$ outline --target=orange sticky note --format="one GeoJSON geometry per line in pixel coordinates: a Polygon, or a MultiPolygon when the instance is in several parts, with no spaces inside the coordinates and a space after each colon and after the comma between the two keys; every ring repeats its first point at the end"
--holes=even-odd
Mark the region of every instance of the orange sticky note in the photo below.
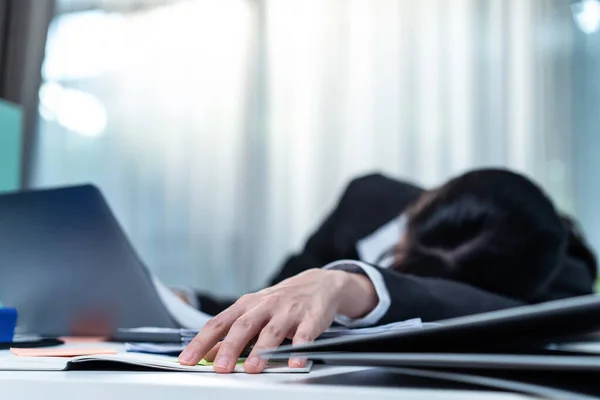
{"type": "Polygon", "coordinates": [[[67,357],[86,356],[106,354],[118,354],[115,350],[103,348],[61,348],[55,349],[33,348],[11,348],[10,351],[17,356],[28,357],[67,357]]]}

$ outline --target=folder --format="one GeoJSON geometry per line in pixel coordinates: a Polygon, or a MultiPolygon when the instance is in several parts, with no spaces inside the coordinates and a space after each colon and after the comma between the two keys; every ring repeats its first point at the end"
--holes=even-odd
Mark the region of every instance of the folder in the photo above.
{"type": "MultiPolygon", "coordinates": [[[[348,353],[325,352],[321,353],[306,353],[305,357],[315,360],[324,361],[338,365],[354,365],[384,367],[399,367],[433,369],[445,369],[470,371],[475,370],[506,371],[563,371],[600,372],[600,356],[580,355],[562,355],[550,353],[544,354],[501,354],[485,353],[481,354],[467,353],[348,353]]],[[[284,355],[280,354],[272,356],[269,360],[284,360],[288,358],[284,355]]]]}
{"type": "Polygon", "coordinates": [[[277,354],[284,355],[302,355],[307,353],[326,352],[375,353],[414,352],[463,353],[507,352],[520,353],[543,348],[549,344],[600,330],[600,296],[590,295],[479,314],[440,321],[435,325],[416,330],[318,340],[313,343],[297,346],[284,346],[260,353],[267,357],[277,354]]]}
{"type": "Polygon", "coordinates": [[[560,343],[583,337],[600,330],[600,296],[590,295],[440,321],[435,325],[425,325],[422,329],[320,340],[310,344],[295,346],[285,346],[261,352],[262,356],[271,360],[285,359],[292,356],[324,362],[328,364],[378,367],[390,371],[409,372],[423,376],[437,376],[485,386],[495,386],[499,389],[532,394],[546,398],[586,399],[600,394],[596,384],[600,371],[600,355],[593,355],[562,348],[560,343]]]}

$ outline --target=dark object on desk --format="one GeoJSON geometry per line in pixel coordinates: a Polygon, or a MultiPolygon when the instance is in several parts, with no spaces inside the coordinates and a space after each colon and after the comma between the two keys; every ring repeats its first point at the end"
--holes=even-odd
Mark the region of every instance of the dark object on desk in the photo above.
{"type": "Polygon", "coordinates": [[[14,338],[17,340],[10,342],[0,342],[0,350],[7,350],[11,348],[35,348],[57,346],[65,343],[61,340],[53,338],[28,339],[22,340],[18,340],[18,338],[14,338]]]}
{"type": "MultiPolygon", "coordinates": [[[[600,356],[585,355],[531,354],[493,354],[489,353],[477,354],[467,353],[463,354],[457,353],[330,353],[307,353],[304,357],[314,360],[323,360],[329,364],[344,365],[377,366],[376,367],[386,366],[431,369],[473,370],[482,371],[488,370],[493,371],[572,371],[593,372],[600,375],[600,356]]],[[[287,359],[282,356],[274,356],[270,359],[287,359]]]]}
{"type": "Polygon", "coordinates": [[[98,189],[90,185],[56,189],[27,191],[0,196],[0,300],[19,309],[19,326],[24,333],[35,333],[47,336],[108,336],[118,327],[126,328],[144,326],[179,328],[162,304],[145,267],[136,254],[98,189]]]}
{"type": "MultiPolygon", "coordinates": [[[[599,372],[589,372],[577,370],[573,371],[554,371],[502,370],[498,371],[473,369],[475,370],[463,370],[459,373],[466,374],[482,381],[489,380],[500,380],[510,383],[515,390],[519,387],[535,388],[535,391],[529,390],[524,393],[537,395],[542,398],[569,399],[569,400],[582,399],[595,399],[600,398],[600,387],[597,383],[600,376],[599,372]]],[[[439,373],[454,373],[454,370],[440,370],[439,373]]]]}
{"type": "Polygon", "coordinates": [[[414,371],[424,377],[437,376],[466,383],[489,385],[500,389],[531,394],[545,398],[566,399],[588,399],[592,396],[600,395],[596,382],[600,376],[600,357],[544,349],[549,344],[597,331],[600,327],[600,296],[591,295],[441,321],[441,325],[418,330],[317,341],[312,344],[294,347],[286,346],[266,353],[273,359],[288,356],[293,352],[295,357],[308,357],[334,364],[343,364],[392,367],[394,371],[414,371]],[[570,379],[577,374],[577,380],[570,379]]]}
{"type": "Polygon", "coordinates": [[[184,338],[180,332],[156,332],[148,331],[148,332],[136,330],[119,329],[111,335],[111,341],[122,342],[132,342],[155,343],[162,343],[167,344],[182,343],[184,342],[184,338]]]}
{"type": "Polygon", "coordinates": [[[17,310],[13,308],[0,308],[0,342],[10,342],[13,340],[14,332],[16,327],[17,319],[17,310]]]}
{"type": "Polygon", "coordinates": [[[428,370],[413,368],[374,368],[367,370],[307,379],[292,382],[292,384],[331,385],[357,386],[361,387],[430,389],[447,390],[471,390],[493,392],[507,392],[516,393],[549,399],[589,400],[600,394],[600,390],[595,383],[598,375],[578,372],[573,374],[557,374],[548,372],[500,371],[502,372],[471,370],[457,372],[453,370],[428,370]]]}
{"type": "MultiPolygon", "coordinates": [[[[489,389],[485,386],[469,384],[431,377],[399,372],[388,368],[368,368],[368,369],[339,374],[327,375],[314,378],[308,378],[300,380],[294,380],[289,384],[297,384],[345,386],[387,388],[401,388],[447,390],[462,390],[477,391],[489,389]]],[[[496,391],[494,388],[489,391],[496,391]]]]}
{"type": "Polygon", "coordinates": [[[265,353],[270,354],[310,353],[321,352],[356,352],[379,353],[402,352],[492,352],[511,350],[516,353],[540,349],[553,342],[563,340],[575,335],[580,335],[596,331],[600,328],[600,296],[590,295],[567,299],[456,318],[443,321],[438,325],[416,330],[385,333],[333,339],[319,340],[311,344],[293,347],[287,345],[265,353]]]}

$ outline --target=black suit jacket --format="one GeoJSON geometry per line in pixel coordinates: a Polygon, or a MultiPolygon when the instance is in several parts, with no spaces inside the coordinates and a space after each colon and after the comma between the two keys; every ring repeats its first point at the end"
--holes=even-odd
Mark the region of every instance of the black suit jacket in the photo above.
{"type": "MultiPolygon", "coordinates": [[[[356,243],[367,236],[400,214],[419,197],[423,190],[411,184],[391,179],[379,174],[366,176],[352,181],[343,194],[337,206],[325,221],[309,239],[301,252],[288,258],[283,266],[269,282],[270,286],[311,268],[319,268],[331,262],[342,259],[358,259],[356,243]]],[[[439,278],[413,276],[386,269],[378,268],[381,272],[391,297],[391,306],[379,323],[382,324],[417,317],[427,321],[432,321],[517,306],[525,304],[525,300],[506,297],[498,293],[492,293],[458,281],[439,278]]],[[[550,300],[592,293],[595,276],[594,260],[588,257],[589,253],[575,251],[573,246],[569,246],[568,255],[543,300],[550,300]]],[[[211,314],[216,314],[232,304],[233,300],[216,300],[206,295],[198,295],[202,310],[211,314]]]]}

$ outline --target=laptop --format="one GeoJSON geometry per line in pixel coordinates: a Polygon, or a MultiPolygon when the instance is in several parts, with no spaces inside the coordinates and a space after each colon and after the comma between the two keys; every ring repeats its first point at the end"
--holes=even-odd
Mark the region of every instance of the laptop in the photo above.
{"type": "Polygon", "coordinates": [[[91,184],[47,190],[34,190],[0,195],[0,301],[6,306],[16,307],[18,311],[18,332],[48,336],[75,335],[110,335],[119,328],[132,328],[146,326],[172,328],[180,328],[161,301],[148,271],[134,250],[99,190],[91,184]]]}

